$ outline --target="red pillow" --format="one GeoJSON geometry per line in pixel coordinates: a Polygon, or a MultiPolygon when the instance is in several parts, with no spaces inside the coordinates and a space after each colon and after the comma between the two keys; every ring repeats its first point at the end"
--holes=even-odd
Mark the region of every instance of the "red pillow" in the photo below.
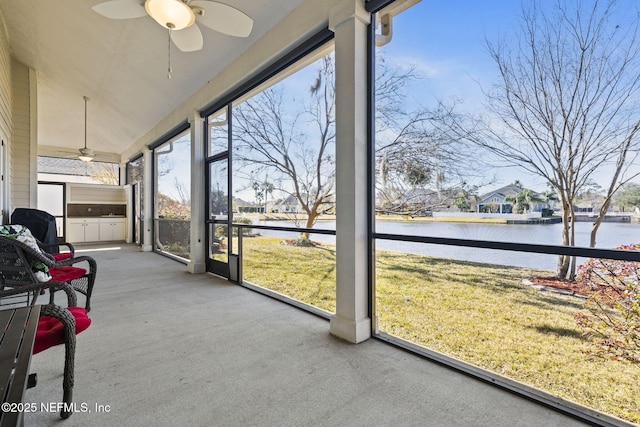
{"type": "Polygon", "coordinates": [[[67,282],[82,277],[86,274],[87,270],[83,268],[70,266],[64,266],[60,267],[53,267],[49,268],[49,272],[51,276],[53,281],[67,282]]]}
{"type": "Polygon", "coordinates": [[[57,253],[51,254],[56,261],[59,261],[71,258],[73,255],[73,254],[69,252],[65,252],[63,253],[57,253]]]}
{"type": "MultiPolygon", "coordinates": [[[[33,354],[36,354],[53,346],[64,343],[64,326],[60,320],[49,316],[41,316],[39,319],[34,343],[33,354]]],[[[87,316],[86,309],[79,307],[69,307],[68,309],[74,317],[76,322],[76,335],[88,328],[91,323],[91,319],[87,316]]]]}

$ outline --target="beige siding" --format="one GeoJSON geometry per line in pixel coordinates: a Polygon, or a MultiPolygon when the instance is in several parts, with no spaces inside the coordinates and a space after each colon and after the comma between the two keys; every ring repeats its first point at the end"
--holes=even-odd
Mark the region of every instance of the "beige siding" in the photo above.
{"type": "Polygon", "coordinates": [[[11,90],[11,66],[10,51],[8,37],[4,20],[0,15],[0,137],[4,142],[4,147],[0,147],[3,151],[0,155],[0,172],[3,178],[0,182],[0,211],[5,215],[0,215],[0,222],[6,222],[7,215],[10,210],[10,205],[8,193],[9,187],[9,163],[7,159],[10,154],[10,144],[12,132],[12,118],[11,105],[12,101],[11,90]]]}
{"type": "Polygon", "coordinates": [[[12,102],[13,138],[12,144],[11,165],[12,179],[11,188],[12,208],[23,207],[32,209],[31,187],[35,185],[32,176],[32,157],[37,154],[32,152],[31,141],[32,137],[31,133],[30,88],[30,73],[28,67],[12,59],[11,66],[12,88],[12,102]]]}

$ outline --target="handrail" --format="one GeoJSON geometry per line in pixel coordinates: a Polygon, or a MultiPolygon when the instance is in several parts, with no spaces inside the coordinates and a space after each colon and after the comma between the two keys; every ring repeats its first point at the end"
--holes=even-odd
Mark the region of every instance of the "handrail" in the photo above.
{"type": "Polygon", "coordinates": [[[315,234],[336,235],[336,230],[325,230],[305,228],[289,227],[279,227],[260,225],[233,223],[229,224],[229,228],[238,227],[238,242],[237,251],[238,261],[237,282],[241,284],[243,283],[242,270],[243,242],[243,234],[240,229],[255,229],[290,232],[315,234]]]}
{"type": "Polygon", "coordinates": [[[470,247],[490,249],[533,253],[601,258],[630,261],[640,261],[640,251],[631,251],[612,249],[603,249],[573,246],[549,245],[478,240],[450,238],[400,235],[396,234],[374,233],[373,237],[378,239],[444,245],[470,247]]]}
{"type": "Polygon", "coordinates": [[[278,231],[297,232],[302,233],[317,234],[336,235],[336,231],[334,230],[315,229],[309,228],[285,227],[279,227],[260,225],[243,224],[237,223],[232,223],[231,226],[233,227],[253,229],[260,229],[278,231]]]}
{"type": "MultiPolygon", "coordinates": [[[[594,258],[602,258],[618,260],[640,262],[640,251],[631,251],[615,249],[592,248],[586,247],[521,243],[453,238],[418,236],[373,232],[372,238],[376,239],[431,244],[489,249],[542,254],[574,256],[594,258]]],[[[336,235],[336,230],[330,230],[290,227],[285,227],[231,223],[232,227],[251,229],[258,229],[316,234],[336,235]]]]}

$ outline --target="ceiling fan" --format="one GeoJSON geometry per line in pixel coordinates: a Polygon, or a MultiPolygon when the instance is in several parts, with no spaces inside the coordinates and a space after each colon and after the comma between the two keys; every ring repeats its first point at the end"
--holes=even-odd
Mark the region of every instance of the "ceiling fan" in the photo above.
{"type": "Polygon", "coordinates": [[[94,161],[111,163],[115,163],[119,162],[120,156],[113,153],[97,152],[87,147],[88,133],[87,106],[89,99],[87,96],[83,96],[84,102],[84,147],[74,150],[67,148],[60,147],[53,149],[49,148],[42,149],[42,155],[40,149],[38,154],[47,157],[53,157],[58,158],[80,160],[87,163],[94,161]]]}
{"type": "Polygon", "coordinates": [[[169,37],[178,49],[184,52],[196,51],[203,48],[203,37],[201,31],[196,22],[224,34],[239,37],[247,37],[251,32],[253,25],[253,20],[243,12],[231,6],[214,1],[206,0],[146,0],[143,7],[140,0],[110,0],[91,7],[95,12],[107,18],[114,19],[124,19],[137,18],[148,15],[165,28],[169,29],[169,37]]]}
{"type": "Polygon", "coordinates": [[[95,157],[95,153],[91,149],[87,148],[87,107],[88,97],[84,96],[84,148],[79,149],[78,159],[86,162],[90,162],[95,157]]]}
{"type": "Polygon", "coordinates": [[[88,135],[88,130],[87,109],[89,98],[83,95],[84,103],[84,147],[74,149],[70,147],[60,146],[48,146],[46,145],[38,146],[38,157],[47,158],[63,159],[74,160],[74,165],[69,164],[60,167],[66,167],[77,168],[76,164],[81,164],[80,160],[86,164],[93,162],[104,163],[120,163],[121,159],[121,155],[113,152],[95,151],[87,147],[88,135]]]}

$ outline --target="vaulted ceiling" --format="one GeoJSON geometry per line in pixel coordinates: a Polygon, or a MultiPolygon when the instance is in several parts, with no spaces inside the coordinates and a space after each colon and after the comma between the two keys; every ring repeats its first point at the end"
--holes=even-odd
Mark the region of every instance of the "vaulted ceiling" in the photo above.
{"type": "Polygon", "coordinates": [[[59,148],[61,153],[82,147],[84,143],[84,96],[88,96],[88,147],[97,151],[119,154],[212,79],[295,8],[304,0],[222,0],[227,4],[241,10],[255,20],[252,32],[248,38],[231,37],[202,26],[204,46],[200,51],[186,53],[169,44],[168,31],[148,16],[124,20],[107,19],[92,10],[92,6],[105,0],[0,0],[0,10],[7,29],[12,57],[37,71],[37,111],[38,145],[59,148]],[[172,74],[167,78],[170,51],[172,74]]]}

